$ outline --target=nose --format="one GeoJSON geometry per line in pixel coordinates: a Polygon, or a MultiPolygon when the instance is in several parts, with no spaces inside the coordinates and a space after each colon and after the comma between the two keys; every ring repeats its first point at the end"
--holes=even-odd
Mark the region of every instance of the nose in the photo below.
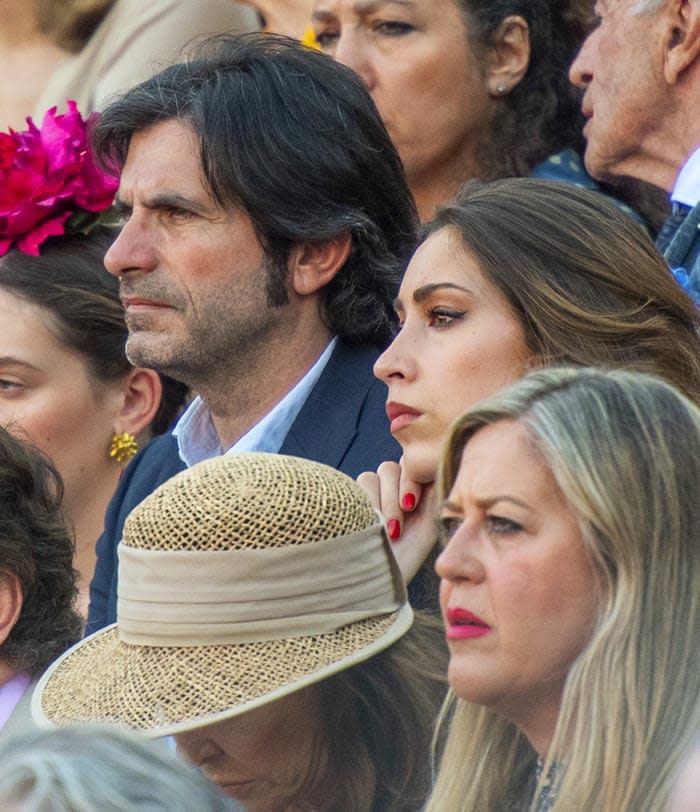
{"type": "Polygon", "coordinates": [[[435,564],[436,574],[442,579],[450,581],[468,581],[474,583],[481,583],[485,577],[485,568],[479,552],[475,529],[471,527],[469,521],[465,520],[460,525],[452,537],[437,558],[435,564]]]}
{"type": "Polygon", "coordinates": [[[147,272],[151,271],[156,267],[157,261],[156,252],[151,238],[145,225],[137,220],[132,216],[124,225],[119,234],[106,253],[104,260],[105,268],[112,274],[119,277],[134,271],[147,272]]]}
{"type": "Polygon", "coordinates": [[[404,327],[389,346],[379,357],[374,365],[374,375],[388,385],[401,381],[411,382],[417,378],[417,368],[415,347],[408,331],[404,327]]]}
{"type": "Polygon", "coordinates": [[[593,71],[591,67],[591,59],[597,34],[597,30],[593,30],[585,40],[571,66],[569,72],[569,78],[572,83],[580,88],[585,90],[593,79],[593,71]]]}
{"type": "Polygon", "coordinates": [[[335,59],[353,70],[358,74],[369,91],[373,90],[375,83],[375,76],[367,48],[367,44],[364,42],[361,30],[348,26],[343,27],[337,40],[333,55],[335,59]]]}

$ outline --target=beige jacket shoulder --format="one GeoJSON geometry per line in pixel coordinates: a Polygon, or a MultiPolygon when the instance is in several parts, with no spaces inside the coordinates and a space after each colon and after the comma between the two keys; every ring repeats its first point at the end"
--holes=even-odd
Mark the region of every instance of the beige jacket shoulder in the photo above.
{"type": "Polygon", "coordinates": [[[35,110],[35,119],[39,122],[47,109],[55,105],[64,111],[66,99],[75,99],[83,115],[103,108],[111,96],[121,92],[153,75],[168,65],[179,61],[189,45],[212,34],[227,32],[238,33],[259,28],[257,15],[251,7],[228,0],[150,0],[147,4],[141,0],[118,0],[82,51],[61,63],[42,94],[35,110]]]}

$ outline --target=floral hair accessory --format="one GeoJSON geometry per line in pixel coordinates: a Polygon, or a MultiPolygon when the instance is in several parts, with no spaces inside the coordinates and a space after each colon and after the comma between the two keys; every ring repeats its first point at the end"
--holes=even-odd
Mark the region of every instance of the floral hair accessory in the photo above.
{"type": "Polygon", "coordinates": [[[56,106],[47,111],[39,129],[29,117],[28,129],[20,132],[10,129],[8,133],[0,133],[0,257],[14,247],[29,255],[38,256],[41,244],[50,237],[72,232],[86,232],[99,221],[107,220],[103,214],[112,204],[118,185],[118,177],[106,173],[96,165],[87,137],[89,121],[83,120],[74,101],[67,101],[67,113],[56,115],[56,106]]]}

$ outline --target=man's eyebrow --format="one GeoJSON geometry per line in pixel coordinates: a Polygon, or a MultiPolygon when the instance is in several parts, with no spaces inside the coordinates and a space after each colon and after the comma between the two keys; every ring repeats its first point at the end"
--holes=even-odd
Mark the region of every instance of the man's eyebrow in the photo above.
{"type": "MultiPolygon", "coordinates": [[[[183,209],[199,214],[203,214],[209,211],[206,205],[194,199],[173,191],[165,191],[155,193],[149,197],[145,198],[141,203],[145,208],[154,210],[163,209],[183,209]]],[[[124,201],[119,195],[114,201],[114,206],[118,212],[129,212],[133,209],[133,205],[124,201]]]]}

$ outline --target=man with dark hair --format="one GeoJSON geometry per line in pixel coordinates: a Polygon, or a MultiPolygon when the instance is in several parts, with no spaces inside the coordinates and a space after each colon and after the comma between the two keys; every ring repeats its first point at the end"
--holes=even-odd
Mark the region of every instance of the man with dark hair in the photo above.
{"type": "Polygon", "coordinates": [[[0,741],[34,727],[29,715],[30,685],[53,660],[79,639],[82,622],[74,607],[77,596],[77,574],[73,567],[73,542],[61,513],[62,487],[58,473],[43,455],[0,427],[0,741]]]}
{"type": "Polygon", "coordinates": [[[393,302],[401,275],[415,242],[417,219],[400,160],[359,77],[332,59],[283,38],[253,35],[211,40],[195,61],[175,66],[131,90],[104,111],[93,136],[99,159],[122,170],[118,204],[124,215],[124,228],[105,258],[107,269],[119,276],[129,333],[126,352],[135,364],[149,366],[189,385],[198,395],[171,434],[154,442],[131,464],[109,509],[91,590],[90,631],[116,620],[116,548],[126,514],[159,484],[184,467],[217,454],[253,450],[285,453],[321,461],[354,476],[400,454],[384,414],[385,387],[373,378],[372,364],[395,328],[393,302]]]}

